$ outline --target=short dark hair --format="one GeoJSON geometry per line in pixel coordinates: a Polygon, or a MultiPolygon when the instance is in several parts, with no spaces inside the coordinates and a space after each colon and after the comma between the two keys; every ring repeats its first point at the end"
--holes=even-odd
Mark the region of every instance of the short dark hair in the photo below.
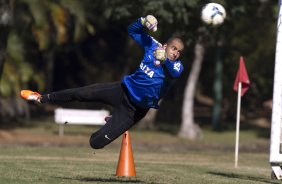
{"type": "Polygon", "coordinates": [[[175,40],[179,42],[184,46],[184,43],[181,38],[177,37],[170,37],[167,41],[166,43],[169,44],[175,40]]]}

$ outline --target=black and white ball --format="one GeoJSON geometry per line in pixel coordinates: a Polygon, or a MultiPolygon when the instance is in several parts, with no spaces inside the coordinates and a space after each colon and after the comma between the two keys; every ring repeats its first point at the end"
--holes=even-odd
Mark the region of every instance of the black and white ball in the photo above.
{"type": "Polygon", "coordinates": [[[226,17],[226,13],[225,8],[221,5],[217,3],[207,3],[202,9],[201,14],[201,18],[204,23],[209,25],[216,26],[221,25],[224,21],[226,17]]]}

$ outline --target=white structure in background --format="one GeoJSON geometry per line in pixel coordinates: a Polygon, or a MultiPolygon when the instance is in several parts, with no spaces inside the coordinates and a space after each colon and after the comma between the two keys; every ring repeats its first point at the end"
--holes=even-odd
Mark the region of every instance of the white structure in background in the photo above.
{"type": "Polygon", "coordinates": [[[277,32],[276,49],[274,79],[273,100],[273,104],[271,124],[271,133],[270,156],[270,162],[272,169],[272,171],[275,176],[278,180],[282,180],[282,171],[281,167],[282,163],[282,152],[281,148],[282,142],[282,24],[282,0],[279,0],[279,10],[277,26],[277,32]]]}
{"type": "Polygon", "coordinates": [[[55,110],[55,122],[59,124],[60,124],[59,133],[59,134],[61,137],[64,133],[64,125],[67,124],[86,125],[103,125],[106,123],[104,119],[105,119],[105,117],[110,115],[109,111],[105,110],[92,110],[76,109],[72,109],[58,108],[56,109],[55,110]]]}

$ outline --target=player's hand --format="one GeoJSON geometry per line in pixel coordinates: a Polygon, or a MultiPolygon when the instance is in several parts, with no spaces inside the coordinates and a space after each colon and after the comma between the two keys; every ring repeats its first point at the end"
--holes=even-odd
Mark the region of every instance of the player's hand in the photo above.
{"type": "Polygon", "coordinates": [[[153,31],[153,32],[157,31],[157,26],[158,22],[156,18],[152,15],[147,15],[144,19],[144,17],[141,18],[141,22],[143,26],[147,27],[148,29],[153,31]]]}
{"type": "Polygon", "coordinates": [[[167,56],[166,58],[166,53],[164,48],[160,47],[159,47],[154,51],[154,55],[157,60],[162,61],[162,62],[166,60],[167,56]]]}

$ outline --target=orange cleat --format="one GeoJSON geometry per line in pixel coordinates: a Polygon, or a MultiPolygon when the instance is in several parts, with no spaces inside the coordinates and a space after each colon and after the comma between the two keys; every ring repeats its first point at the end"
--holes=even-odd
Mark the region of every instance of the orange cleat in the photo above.
{"type": "Polygon", "coordinates": [[[41,100],[41,96],[38,92],[34,92],[30,90],[21,90],[21,93],[20,94],[22,98],[28,101],[34,101],[40,103],[41,103],[40,98],[41,100]]]}

